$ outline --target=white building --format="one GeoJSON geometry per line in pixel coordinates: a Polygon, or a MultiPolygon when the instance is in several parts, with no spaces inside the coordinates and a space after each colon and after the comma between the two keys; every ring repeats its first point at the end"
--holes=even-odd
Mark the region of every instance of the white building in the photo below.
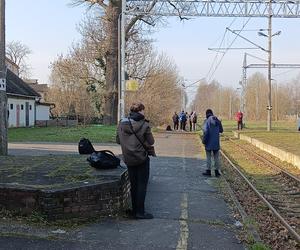
{"type": "Polygon", "coordinates": [[[8,113],[8,127],[29,127],[34,126],[37,120],[49,120],[50,110],[51,104],[44,103],[40,103],[40,94],[38,93],[14,73],[8,69],[7,72],[7,81],[8,113]]]}

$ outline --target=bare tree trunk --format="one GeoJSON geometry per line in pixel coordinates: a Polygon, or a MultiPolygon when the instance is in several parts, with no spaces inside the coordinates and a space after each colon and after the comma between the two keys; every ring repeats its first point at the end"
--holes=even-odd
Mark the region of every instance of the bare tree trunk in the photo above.
{"type": "Polygon", "coordinates": [[[107,16],[108,20],[108,27],[107,27],[110,31],[108,39],[108,47],[106,57],[106,88],[104,100],[104,117],[103,122],[107,125],[117,124],[118,110],[118,20],[120,12],[120,3],[115,4],[110,2],[110,4],[108,7],[107,14],[110,16],[107,16]]]}

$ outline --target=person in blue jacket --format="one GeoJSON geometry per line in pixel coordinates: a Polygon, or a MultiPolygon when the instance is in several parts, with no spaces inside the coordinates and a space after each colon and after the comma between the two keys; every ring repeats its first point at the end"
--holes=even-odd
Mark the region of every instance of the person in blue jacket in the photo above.
{"type": "Polygon", "coordinates": [[[220,143],[220,138],[218,134],[223,133],[223,129],[221,121],[215,116],[214,117],[213,112],[211,109],[207,109],[206,112],[206,119],[203,125],[203,136],[202,141],[205,146],[206,155],[207,161],[207,170],[202,174],[205,176],[211,176],[211,166],[212,160],[211,162],[212,154],[214,158],[215,176],[218,177],[220,176],[220,161],[219,157],[220,143]]]}

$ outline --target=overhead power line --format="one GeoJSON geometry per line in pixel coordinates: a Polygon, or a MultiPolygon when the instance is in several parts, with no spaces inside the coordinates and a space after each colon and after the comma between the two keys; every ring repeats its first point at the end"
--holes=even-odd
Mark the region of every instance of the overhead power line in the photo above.
{"type": "MultiPolygon", "coordinates": [[[[250,21],[251,17],[248,18],[248,19],[243,25],[239,32],[233,34],[236,34],[236,36],[233,40],[228,47],[229,48],[226,48],[224,53],[222,55],[220,61],[219,61],[214,69],[214,70],[211,74],[209,78],[207,77],[208,78],[208,82],[209,82],[213,79],[214,75],[222,61],[224,57],[227,52],[231,47],[236,40],[239,36],[239,35],[248,23],[250,21]]],[[[230,30],[227,26],[226,30],[230,30]]]]}

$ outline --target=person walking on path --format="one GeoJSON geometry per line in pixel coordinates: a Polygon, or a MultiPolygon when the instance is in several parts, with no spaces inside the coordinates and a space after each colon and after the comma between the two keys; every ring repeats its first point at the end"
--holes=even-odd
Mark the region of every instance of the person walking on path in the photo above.
{"type": "Polygon", "coordinates": [[[298,130],[300,133],[300,114],[298,114],[298,130]]]}
{"type": "Polygon", "coordinates": [[[240,111],[236,113],[236,117],[237,125],[238,130],[243,129],[243,113],[240,111]]]}
{"type": "Polygon", "coordinates": [[[212,160],[211,162],[212,154],[214,158],[215,176],[218,177],[220,176],[220,161],[219,157],[220,143],[220,138],[218,134],[223,133],[223,129],[221,121],[215,116],[214,117],[213,112],[211,109],[207,109],[206,112],[206,119],[203,126],[203,136],[202,141],[205,146],[207,165],[207,170],[202,174],[205,176],[211,176],[211,166],[212,160]]]}
{"type": "Polygon", "coordinates": [[[195,111],[193,111],[192,114],[192,130],[195,131],[196,131],[197,117],[197,115],[195,111]]]}
{"type": "Polygon", "coordinates": [[[193,112],[191,112],[189,116],[188,114],[188,118],[190,129],[190,133],[192,130],[192,118],[193,112]]]}
{"type": "Polygon", "coordinates": [[[123,118],[120,122],[117,131],[117,141],[121,146],[123,157],[128,169],[128,171],[131,187],[131,194],[132,208],[131,215],[138,219],[152,219],[153,215],[145,212],[145,208],[144,206],[149,175],[150,163],[149,155],[155,156],[154,149],[154,138],[149,125],[149,121],[145,119],[144,113],[145,107],[142,103],[133,103],[130,109],[130,113],[128,118],[123,118]]]}
{"type": "Polygon", "coordinates": [[[179,121],[179,117],[177,113],[175,111],[174,114],[172,118],[174,126],[174,130],[178,130],[179,121]]]}
{"type": "Polygon", "coordinates": [[[180,114],[179,118],[180,124],[180,128],[181,130],[185,130],[186,123],[187,117],[186,119],[186,115],[184,111],[183,110],[180,114]]]}

